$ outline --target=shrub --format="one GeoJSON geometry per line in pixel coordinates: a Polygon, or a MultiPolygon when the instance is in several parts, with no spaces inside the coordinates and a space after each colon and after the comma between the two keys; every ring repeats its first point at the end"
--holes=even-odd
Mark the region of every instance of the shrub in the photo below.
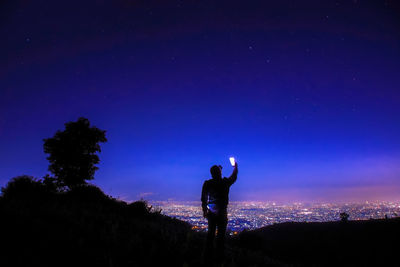
{"type": "Polygon", "coordinates": [[[67,195],[72,197],[75,198],[89,202],[107,200],[111,200],[111,198],[104,193],[98,186],[91,184],[84,184],[79,186],[75,187],[67,192],[67,195]]]}
{"type": "Polygon", "coordinates": [[[38,179],[31,176],[25,175],[21,175],[23,176],[18,176],[13,178],[8,182],[6,186],[1,188],[2,195],[5,199],[16,198],[23,198],[21,199],[30,198],[36,196],[41,196],[45,194],[49,193],[49,191],[45,185],[38,179]]]}
{"type": "Polygon", "coordinates": [[[131,213],[135,215],[142,216],[150,213],[150,211],[152,208],[151,206],[149,207],[147,202],[143,200],[138,201],[134,202],[128,204],[128,209],[129,213],[131,213]]]}

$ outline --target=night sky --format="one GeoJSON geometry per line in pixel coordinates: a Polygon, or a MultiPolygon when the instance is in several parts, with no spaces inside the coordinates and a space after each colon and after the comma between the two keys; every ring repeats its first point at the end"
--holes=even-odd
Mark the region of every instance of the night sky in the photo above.
{"type": "Polygon", "coordinates": [[[213,164],[222,164],[225,177],[231,174],[229,156],[236,156],[239,164],[239,179],[231,189],[231,200],[306,201],[337,201],[400,200],[400,5],[394,1],[375,0],[317,1],[199,1],[99,0],[93,1],[8,0],[0,2],[0,185],[4,186],[11,177],[24,174],[42,178],[47,172],[48,163],[43,150],[43,139],[50,137],[68,121],[75,121],[81,116],[87,117],[93,125],[105,130],[108,142],[102,145],[101,163],[93,181],[107,193],[125,200],[135,200],[143,197],[150,200],[199,200],[203,180],[210,178],[209,169],[213,164]]]}

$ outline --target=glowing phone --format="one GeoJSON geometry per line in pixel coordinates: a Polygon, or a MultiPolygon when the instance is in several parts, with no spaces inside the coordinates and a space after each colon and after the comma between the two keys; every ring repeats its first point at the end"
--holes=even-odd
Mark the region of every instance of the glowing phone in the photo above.
{"type": "Polygon", "coordinates": [[[235,166],[235,158],[234,157],[230,157],[229,159],[232,166],[235,166]]]}

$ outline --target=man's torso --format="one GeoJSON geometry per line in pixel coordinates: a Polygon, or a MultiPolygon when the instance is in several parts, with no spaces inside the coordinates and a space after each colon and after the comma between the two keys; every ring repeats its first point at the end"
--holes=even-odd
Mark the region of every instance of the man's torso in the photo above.
{"type": "Polygon", "coordinates": [[[216,209],[222,211],[226,211],[228,205],[229,199],[229,193],[230,185],[231,185],[228,180],[228,178],[224,178],[220,179],[212,179],[205,181],[208,195],[207,205],[215,205],[216,209]]]}

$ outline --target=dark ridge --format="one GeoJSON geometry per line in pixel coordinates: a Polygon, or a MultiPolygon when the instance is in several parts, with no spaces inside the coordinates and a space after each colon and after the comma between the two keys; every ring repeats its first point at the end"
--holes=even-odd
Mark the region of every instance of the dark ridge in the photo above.
{"type": "Polygon", "coordinates": [[[388,266],[394,263],[400,248],[398,237],[400,233],[400,218],[395,218],[391,219],[386,219],[342,222],[342,221],[316,223],[297,223],[293,222],[277,224],[246,232],[242,232],[233,242],[237,246],[263,253],[273,258],[292,264],[304,266],[388,266]]]}
{"type": "MultiPolygon", "coordinates": [[[[13,178],[3,190],[0,199],[0,226],[2,230],[1,240],[3,247],[1,251],[1,266],[163,266],[203,266],[203,251],[205,240],[205,234],[193,231],[190,224],[161,214],[159,210],[155,210],[144,201],[137,201],[129,204],[111,197],[103,193],[101,189],[93,185],[86,184],[67,191],[56,191],[41,181],[28,176],[13,178]]],[[[225,266],[283,266],[285,265],[271,259],[264,254],[241,247],[228,246],[226,255],[225,266]]]]}
{"type": "MultiPolygon", "coordinates": [[[[204,266],[203,250],[205,243],[205,233],[195,232],[188,223],[163,215],[142,200],[128,204],[104,194],[102,190],[94,185],[86,184],[64,191],[58,191],[44,182],[28,176],[21,176],[11,180],[3,190],[0,199],[0,226],[2,230],[1,239],[2,244],[1,255],[2,266],[193,266],[204,266]]],[[[346,221],[342,217],[343,221],[320,223],[287,223],[277,224],[251,231],[245,231],[233,238],[228,238],[224,266],[389,266],[395,261],[399,248],[400,218],[362,221],[346,221]]]]}

